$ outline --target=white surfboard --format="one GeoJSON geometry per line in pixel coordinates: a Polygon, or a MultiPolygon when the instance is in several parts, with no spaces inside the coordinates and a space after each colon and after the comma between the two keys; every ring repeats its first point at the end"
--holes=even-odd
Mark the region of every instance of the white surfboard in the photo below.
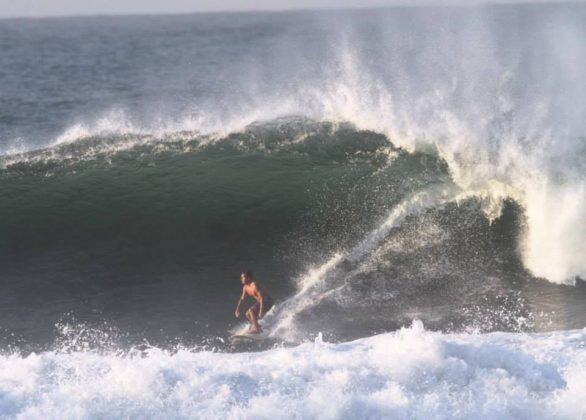
{"type": "Polygon", "coordinates": [[[259,333],[251,333],[243,332],[245,333],[240,333],[234,334],[230,336],[230,340],[235,341],[258,341],[267,339],[268,337],[265,332],[259,333]]]}

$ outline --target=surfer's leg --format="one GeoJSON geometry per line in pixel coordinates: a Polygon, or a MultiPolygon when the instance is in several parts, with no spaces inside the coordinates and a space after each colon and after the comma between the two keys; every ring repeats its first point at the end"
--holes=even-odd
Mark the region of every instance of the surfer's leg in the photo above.
{"type": "Polygon", "coordinates": [[[258,333],[262,331],[261,327],[258,323],[258,316],[260,309],[260,305],[261,304],[257,303],[251,307],[246,313],[247,318],[251,324],[250,332],[253,333],[258,333]]]}

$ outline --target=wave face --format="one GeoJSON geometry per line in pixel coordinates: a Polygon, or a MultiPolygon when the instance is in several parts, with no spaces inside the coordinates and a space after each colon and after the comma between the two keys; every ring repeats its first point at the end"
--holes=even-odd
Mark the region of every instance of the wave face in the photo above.
{"type": "Polygon", "coordinates": [[[445,335],[423,331],[422,323],[414,323],[413,327],[344,344],[329,344],[319,340],[292,349],[282,348],[260,353],[229,354],[180,350],[172,354],[155,348],[122,356],[114,354],[78,353],[65,354],[50,352],[23,358],[14,356],[0,358],[0,389],[3,394],[0,409],[7,417],[46,418],[146,417],[169,418],[215,417],[242,418],[394,418],[404,419],[449,418],[580,418],[586,411],[583,394],[586,371],[585,331],[532,335],[497,333],[485,335],[445,335]]]}
{"type": "Polygon", "coordinates": [[[538,331],[583,326],[584,287],[561,287],[534,279],[523,267],[519,248],[526,219],[522,206],[506,196],[495,196],[494,190],[464,190],[453,181],[447,163],[434,153],[410,152],[396,147],[386,136],[347,125],[296,117],[249,125],[245,130],[221,138],[186,131],[167,138],[139,135],[96,136],[50,148],[2,157],[1,181],[0,251],[9,316],[5,325],[4,346],[28,351],[55,348],[64,339],[63,328],[104,329],[117,338],[115,346],[130,347],[145,340],[156,345],[207,345],[229,349],[221,340],[237,325],[232,315],[234,302],[239,293],[239,269],[252,266],[267,289],[280,303],[263,321],[275,342],[298,343],[321,332],[330,340],[350,339],[398,328],[419,317],[431,328],[446,331],[538,331]]]}

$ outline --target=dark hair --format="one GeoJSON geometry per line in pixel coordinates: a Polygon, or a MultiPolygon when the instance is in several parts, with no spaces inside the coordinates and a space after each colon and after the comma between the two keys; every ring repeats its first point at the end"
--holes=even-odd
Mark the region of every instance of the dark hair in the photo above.
{"type": "Polygon", "coordinates": [[[248,278],[252,279],[253,278],[253,274],[252,271],[248,270],[241,270],[241,274],[243,274],[248,278]]]}

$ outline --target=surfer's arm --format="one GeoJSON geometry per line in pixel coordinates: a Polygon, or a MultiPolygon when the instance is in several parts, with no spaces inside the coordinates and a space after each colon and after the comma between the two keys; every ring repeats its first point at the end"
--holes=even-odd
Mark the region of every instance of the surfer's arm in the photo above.
{"type": "Polygon", "coordinates": [[[245,290],[243,289],[241,296],[237,304],[237,306],[235,312],[235,316],[238,317],[240,316],[240,308],[242,303],[245,298],[246,294],[245,290]]]}
{"type": "Polygon", "coordinates": [[[264,297],[261,293],[260,300],[260,304],[259,313],[258,315],[259,319],[262,319],[264,315],[264,297]]]}

